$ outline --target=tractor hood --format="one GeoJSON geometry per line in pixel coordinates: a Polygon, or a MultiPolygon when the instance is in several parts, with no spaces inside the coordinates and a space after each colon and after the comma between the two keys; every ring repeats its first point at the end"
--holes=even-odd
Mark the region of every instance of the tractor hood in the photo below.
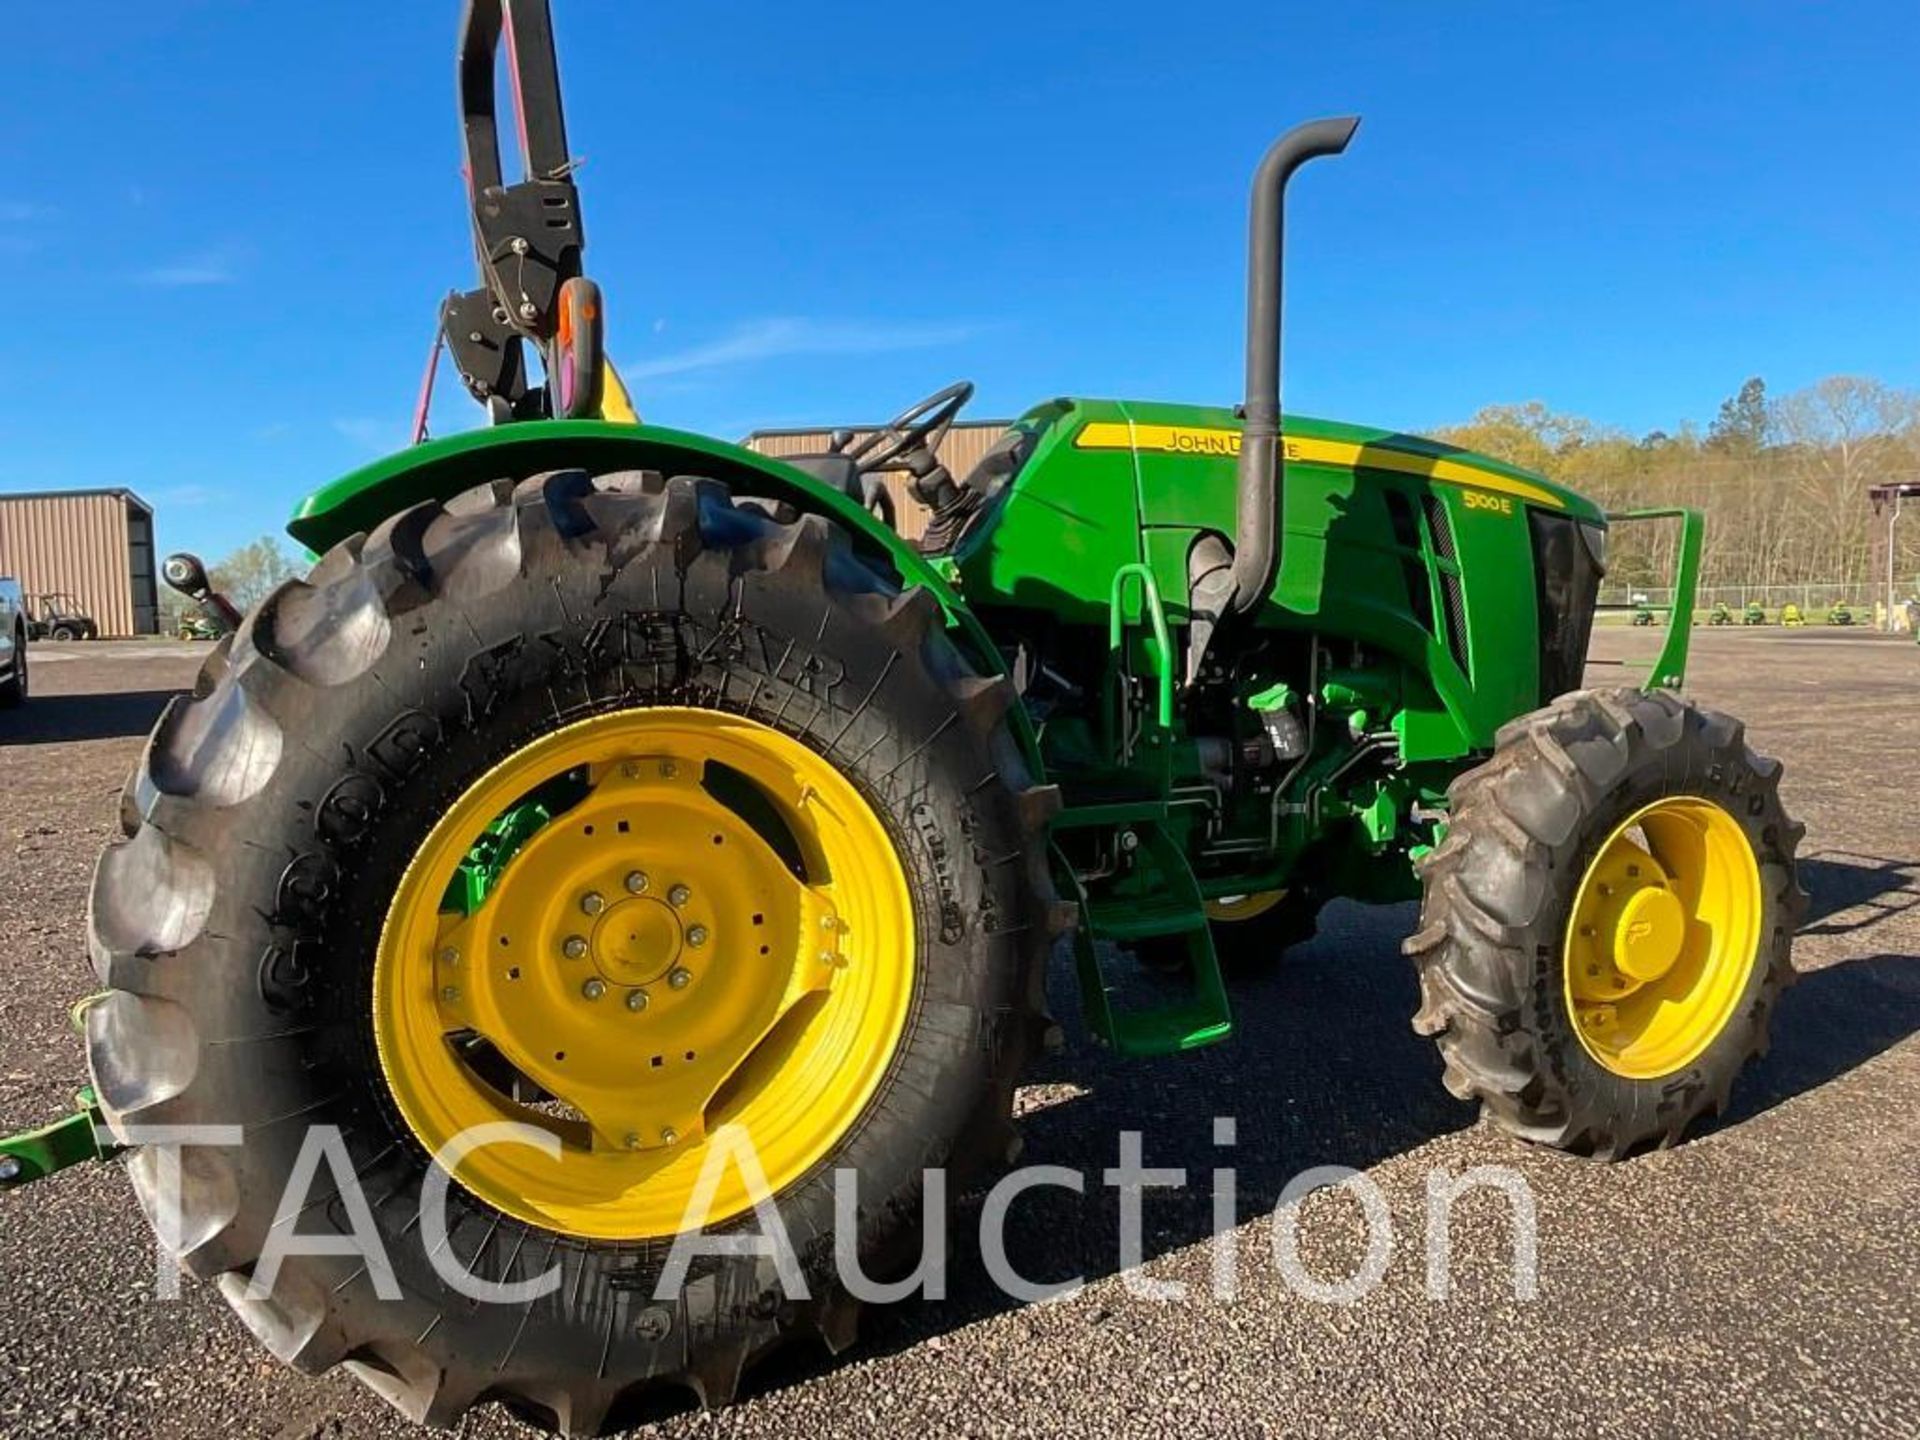
{"type": "MultiPolygon", "coordinates": [[[[1315,464],[1420,476],[1438,482],[1507,496],[1531,506],[1562,512],[1591,524],[1606,524],[1602,510],[1586,497],[1545,477],[1474,452],[1410,434],[1290,414],[1285,419],[1283,450],[1287,464],[1315,464]]],[[[1078,399],[1064,412],[1048,407],[1072,436],[1071,444],[1079,450],[1131,449],[1137,452],[1237,459],[1243,422],[1230,408],[1154,402],[1078,399]]]]}

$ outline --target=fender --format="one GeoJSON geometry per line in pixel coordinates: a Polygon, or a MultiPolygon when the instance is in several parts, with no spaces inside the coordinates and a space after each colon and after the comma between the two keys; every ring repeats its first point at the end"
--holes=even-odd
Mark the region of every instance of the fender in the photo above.
{"type": "MultiPolygon", "coordinates": [[[[847,529],[862,557],[878,562],[902,588],[924,586],[940,604],[955,638],[980,673],[1005,674],[1006,660],[957,590],[911,545],[853,499],[793,466],[724,441],[664,427],[597,420],[535,420],[464,431],[404,450],[336,480],[305,498],[286,527],[290,536],[316,555],[353,534],[370,530],[395,513],[424,501],[442,501],[499,477],[578,467],[593,472],[654,469],[666,476],[693,474],[718,480],[741,493],[784,500],[803,513],[818,513],[847,529]]],[[[1035,734],[1022,706],[1014,704],[1007,720],[1037,783],[1044,777],[1035,734]]]]}

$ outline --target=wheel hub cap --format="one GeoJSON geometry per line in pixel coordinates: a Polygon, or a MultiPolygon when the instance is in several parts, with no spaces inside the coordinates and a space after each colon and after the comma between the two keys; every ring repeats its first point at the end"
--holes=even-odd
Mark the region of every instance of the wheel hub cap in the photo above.
{"type": "Polygon", "coordinates": [[[1613,962],[1615,969],[1633,981],[1644,982],[1655,980],[1668,972],[1679,957],[1687,935],[1688,919],[1677,897],[1665,887],[1663,878],[1636,891],[1621,905],[1613,943],[1613,962]]]}
{"type": "Polygon", "coordinates": [[[651,899],[626,900],[605,911],[595,926],[589,949],[593,964],[604,979],[615,985],[647,986],[663,979],[680,957],[685,937],[678,917],[666,903],[651,899]]]}

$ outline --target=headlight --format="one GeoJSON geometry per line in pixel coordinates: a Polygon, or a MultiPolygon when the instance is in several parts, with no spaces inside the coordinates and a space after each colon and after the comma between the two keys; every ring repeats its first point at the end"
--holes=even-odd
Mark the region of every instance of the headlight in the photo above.
{"type": "Polygon", "coordinates": [[[1580,522],[1578,528],[1593,563],[1600,575],[1604,576],[1606,567],[1607,530],[1605,525],[1588,522],[1580,522]]]}

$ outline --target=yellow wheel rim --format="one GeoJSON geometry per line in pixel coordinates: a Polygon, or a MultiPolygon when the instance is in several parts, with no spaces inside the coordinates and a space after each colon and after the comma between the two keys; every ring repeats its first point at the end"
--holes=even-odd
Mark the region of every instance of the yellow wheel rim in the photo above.
{"type": "MultiPolygon", "coordinates": [[[[642,1239],[679,1233],[713,1136],[723,1123],[741,1126],[773,1193],[823,1162],[863,1115],[904,1034],[915,982],[915,931],[906,875],[886,827],[845,775],[807,746],[749,718],[690,708],[612,712],[567,726],[518,750],[474,782],[430,832],[401,880],[381,933],[373,979],[373,1014],[380,1065],[404,1120],[434,1154],[474,1127],[508,1121],[536,1125],[561,1142],[557,1159],[527,1144],[489,1144],[458,1159],[454,1178],[484,1202],[524,1221],[581,1238],[642,1239]],[[478,836],[538,788],[564,785],[569,803],[521,843],[471,914],[445,904],[478,836]]],[[[731,1158],[700,1224],[744,1213],[759,1197],[731,1158]]]]}
{"type": "Polygon", "coordinates": [[[1261,892],[1212,899],[1205,902],[1205,912],[1209,920],[1227,923],[1237,923],[1251,920],[1270,911],[1284,901],[1288,892],[1284,888],[1261,892]]]}
{"type": "Polygon", "coordinates": [[[1684,1069],[1709,1047],[1734,1015],[1757,962],[1763,906],[1759,868],[1752,846],[1733,817],[1720,805],[1695,797],[1673,797],[1642,807],[1612,832],[1581,880],[1564,946],[1564,999],[1582,1044],[1595,1061],[1619,1076],[1652,1080],[1684,1069]]]}

